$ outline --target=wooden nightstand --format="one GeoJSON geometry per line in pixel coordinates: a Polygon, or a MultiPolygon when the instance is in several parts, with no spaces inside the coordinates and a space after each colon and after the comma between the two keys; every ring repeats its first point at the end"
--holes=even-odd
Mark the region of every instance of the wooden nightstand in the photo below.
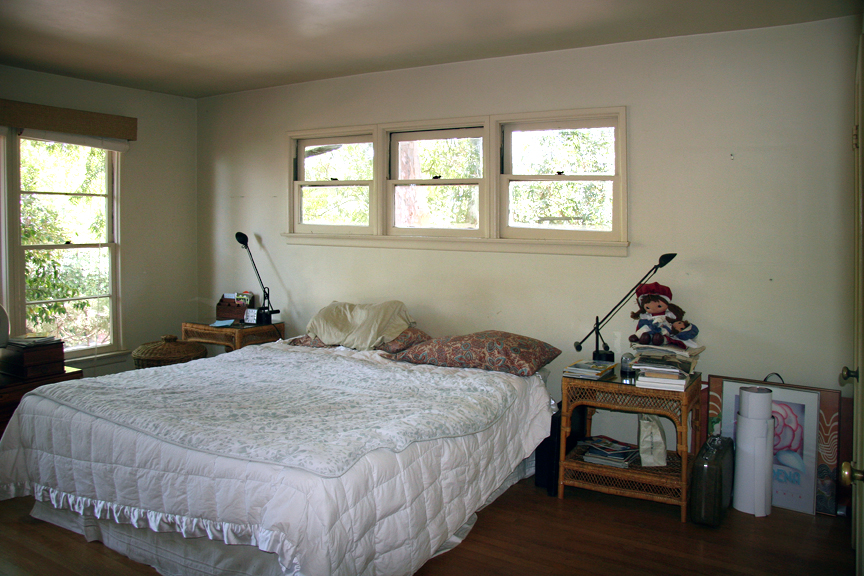
{"type": "Polygon", "coordinates": [[[24,394],[42,385],[82,378],[83,374],[81,369],[66,366],[64,373],[24,380],[0,372],[0,434],[2,434],[24,394]]]}
{"type": "Polygon", "coordinates": [[[561,440],[558,497],[563,498],[565,485],[677,505],[681,507],[681,520],[686,522],[690,460],[695,454],[694,447],[700,439],[701,373],[693,373],[684,392],[641,388],[623,383],[619,378],[606,381],[588,380],[564,377],[562,381],[561,440]],[[676,451],[667,451],[667,465],[663,467],[643,467],[631,464],[630,468],[619,468],[584,462],[582,455],[585,449],[579,446],[567,452],[566,441],[571,431],[571,414],[576,406],[587,406],[585,434],[591,436],[591,419],[597,409],[661,415],[671,419],[676,429],[676,451]],[[688,443],[688,422],[692,440],[688,443]]]}
{"type": "Polygon", "coordinates": [[[205,323],[183,322],[181,329],[181,336],[182,340],[218,345],[224,345],[227,351],[233,351],[248,345],[272,342],[284,337],[284,323],[280,322],[269,325],[244,324],[237,322],[231,326],[223,327],[215,327],[205,323]]]}

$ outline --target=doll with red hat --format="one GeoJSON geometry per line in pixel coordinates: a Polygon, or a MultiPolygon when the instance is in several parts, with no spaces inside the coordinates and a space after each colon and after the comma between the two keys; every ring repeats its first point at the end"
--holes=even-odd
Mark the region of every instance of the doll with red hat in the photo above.
{"type": "Polygon", "coordinates": [[[665,344],[668,336],[673,332],[672,322],[684,317],[684,311],[671,302],[673,292],[667,287],[656,282],[648,284],[642,284],[636,289],[636,294],[639,310],[631,314],[631,318],[638,320],[636,332],[628,338],[633,343],[661,345],[665,344]]]}

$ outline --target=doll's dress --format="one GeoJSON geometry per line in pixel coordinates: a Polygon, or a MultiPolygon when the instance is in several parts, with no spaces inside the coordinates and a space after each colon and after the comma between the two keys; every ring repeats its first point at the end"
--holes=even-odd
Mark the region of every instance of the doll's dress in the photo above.
{"type": "Polygon", "coordinates": [[[671,322],[676,317],[668,311],[662,314],[655,315],[643,313],[638,321],[635,336],[641,336],[644,334],[659,334],[667,337],[671,332],[671,322]]]}
{"type": "Polygon", "coordinates": [[[671,334],[666,336],[667,340],[670,344],[685,348],[694,348],[699,346],[695,339],[699,332],[698,328],[695,325],[691,324],[677,334],[671,334]]]}

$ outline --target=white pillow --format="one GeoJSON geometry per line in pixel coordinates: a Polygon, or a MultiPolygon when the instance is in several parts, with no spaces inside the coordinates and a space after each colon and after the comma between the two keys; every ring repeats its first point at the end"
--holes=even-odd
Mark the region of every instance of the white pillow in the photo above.
{"type": "Polygon", "coordinates": [[[307,327],[307,335],[320,338],[327,345],[340,345],[359,350],[369,350],[384,342],[388,342],[399,336],[404,330],[414,324],[404,304],[399,301],[388,301],[378,304],[354,304],[343,302],[334,302],[319,311],[310,321],[307,327]]]}

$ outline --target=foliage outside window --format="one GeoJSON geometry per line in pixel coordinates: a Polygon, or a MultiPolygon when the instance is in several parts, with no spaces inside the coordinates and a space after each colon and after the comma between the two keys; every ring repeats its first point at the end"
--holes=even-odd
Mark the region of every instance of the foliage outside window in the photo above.
{"type": "Polygon", "coordinates": [[[370,227],[370,186],[373,176],[374,149],[369,137],[303,140],[298,143],[298,180],[295,185],[298,204],[298,228],[310,232],[316,232],[321,229],[337,233],[340,229],[349,230],[353,233],[361,233],[370,227]]]}
{"type": "Polygon", "coordinates": [[[483,143],[482,132],[479,128],[446,131],[406,132],[391,135],[390,174],[391,190],[388,197],[392,205],[393,223],[390,234],[440,234],[449,231],[454,234],[477,235],[480,228],[479,213],[481,183],[483,176],[483,143]]]}
{"type": "Polygon", "coordinates": [[[502,237],[541,238],[556,238],[580,234],[586,238],[607,236],[615,231],[615,208],[616,188],[620,188],[620,165],[616,156],[616,119],[611,117],[545,122],[517,122],[504,124],[503,174],[502,188],[506,186],[506,217],[502,225],[502,237]]]}
{"type": "Polygon", "coordinates": [[[340,135],[336,129],[321,134],[309,131],[290,136],[296,164],[292,179],[291,228],[285,235],[289,242],[318,244],[495,251],[627,255],[626,119],[623,107],[504,115],[363,127],[363,136],[340,135]],[[363,154],[350,150],[350,142],[363,142],[363,154]],[[354,171],[336,168],[339,163],[356,167],[354,171]],[[319,171],[316,162],[328,167],[319,171]]]}
{"type": "Polygon", "coordinates": [[[19,260],[15,266],[23,270],[24,289],[23,294],[24,328],[27,334],[53,335],[63,340],[67,352],[114,345],[112,264],[115,250],[113,224],[113,188],[117,153],[100,148],[20,137],[18,141],[19,175],[18,195],[20,240],[12,260],[19,260]]]}

